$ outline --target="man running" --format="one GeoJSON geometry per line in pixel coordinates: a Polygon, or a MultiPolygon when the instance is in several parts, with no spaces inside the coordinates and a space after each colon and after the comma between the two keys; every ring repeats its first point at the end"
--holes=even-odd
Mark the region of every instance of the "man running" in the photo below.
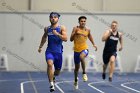
{"type": "Polygon", "coordinates": [[[48,36],[48,41],[47,39],[48,43],[47,48],[45,54],[47,65],[47,73],[50,84],[50,92],[53,92],[55,90],[54,83],[55,76],[59,75],[62,65],[62,54],[63,48],[62,43],[63,41],[67,41],[66,29],[65,26],[59,25],[58,22],[60,15],[60,14],[56,12],[54,12],[50,13],[50,17],[49,15],[51,25],[47,27],[44,28],[44,33],[42,37],[42,38],[38,51],[40,53],[42,49],[41,49],[46,41],[46,40],[48,36]],[[53,70],[53,66],[55,67],[55,71],[53,70]]]}
{"type": "Polygon", "coordinates": [[[86,42],[88,37],[89,39],[90,40],[92,44],[95,49],[96,50],[97,50],[97,46],[95,44],[89,28],[86,27],[86,22],[87,18],[84,16],[80,16],[78,20],[79,20],[79,26],[74,27],[72,32],[71,34],[70,41],[74,41],[74,60],[75,64],[74,75],[75,80],[74,81],[74,85],[75,89],[78,89],[78,74],[80,66],[80,61],[81,63],[81,64],[83,72],[83,81],[87,81],[88,79],[85,69],[85,58],[88,54],[89,50],[88,52],[88,46],[86,42]]]}
{"type": "Polygon", "coordinates": [[[118,32],[118,22],[116,21],[112,21],[111,26],[111,28],[104,33],[102,38],[102,42],[103,41],[105,42],[105,46],[103,52],[103,63],[104,61],[103,69],[102,78],[105,79],[106,77],[106,69],[109,63],[109,80],[111,83],[112,79],[112,78],[115,66],[116,56],[117,58],[117,52],[116,54],[117,50],[117,45],[119,40],[120,42],[120,46],[119,51],[121,51],[123,47],[122,38],[122,33],[118,32]]]}

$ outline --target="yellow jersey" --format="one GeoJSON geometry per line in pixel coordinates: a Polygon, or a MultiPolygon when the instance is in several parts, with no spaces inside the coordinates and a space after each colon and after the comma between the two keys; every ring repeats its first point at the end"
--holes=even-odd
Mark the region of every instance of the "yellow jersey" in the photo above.
{"type": "Polygon", "coordinates": [[[88,37],[89,31],[84,29],[84,30],[78,28],[78,29],[74,37],[74,51],[77,52],[81,52],[83,50],[88,49],[88,46],[86,42],[88,37]]]}

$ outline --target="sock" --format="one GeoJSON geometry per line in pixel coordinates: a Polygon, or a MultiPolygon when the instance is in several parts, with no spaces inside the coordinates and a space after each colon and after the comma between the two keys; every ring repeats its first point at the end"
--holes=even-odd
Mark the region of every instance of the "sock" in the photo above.
{"type": "Polygon", "coordinates": [[[76,82],[79,80],[76,78],[75,81],[76,82]]]}
{"type": "Polygon", "coordinates": [[[54,83],[52,82],[49,83],[51,84],[49,85],[54,86],[54,83]]]}
{"type": "Polygon", "coordinates": [[[86,72],[83,72],[83,74],[86,74],[86,72]]]}

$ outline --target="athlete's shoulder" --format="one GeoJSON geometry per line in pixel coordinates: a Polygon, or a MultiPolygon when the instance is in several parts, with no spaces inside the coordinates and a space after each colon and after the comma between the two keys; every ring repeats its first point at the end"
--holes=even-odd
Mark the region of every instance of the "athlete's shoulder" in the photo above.
{"type": "Polygon", "coordinates": [[[74,26],[73,29],[73,31],[77,31],[79,29],[78,26],[74,26]]]}
{"type": "Polygon", "coordinates": [[[44,28],[44,32],[48,32],[47,31],[50,27],[51,26],[47,26],[45,27],[44,28]]]}
{"type": "Polygon", "coordinates": [[[62,29],[67,28],[63,25],[59,25],[61,29],[62,27],[62,29]]]}
{"type": "Polygon", "coordinates": [[[85,30],[90,32],[90,28],[86,26],[85,28],[87,29],[85,30]]]}
{"type": "Polygon", "coordinates": [[[105,33],[110,34],[108,33],[112,33],[112,29],[107,29],[106,28],[105,33]]]}
{"type": "Polygon", "coordinates": [[[90,30],[90,27],[86,26],[86,28],[85,26],[86,30],[90,30]]]}
{"type": "Polygon", "coordinates": [[[112,29],[107,29],[106,32],[112,32],[112,29]]]}
{"type": "Polygon", "coordinates": [[[64,25],[59,25],[62,32],[63,29],[63,31],[67,29],[66,28],[64,25]]]}
{"type": "Polygon", "coordinates": [[[122,32],[118,32],[120,38],[121,36],[122,38],[123,33],[122,32]]]}
{"type": "Polygon", "coordinates": [[[74,26],[73,29],[79,29],[79,26],[74,26]]]}

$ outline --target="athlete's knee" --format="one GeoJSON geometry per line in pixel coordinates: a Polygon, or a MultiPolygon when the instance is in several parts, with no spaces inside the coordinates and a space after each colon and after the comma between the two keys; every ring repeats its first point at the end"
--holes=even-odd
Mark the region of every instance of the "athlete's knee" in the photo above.
{"type": "Polygon", "coordinates": [[[79,68],[81,67],[77,67],[76,66],[75,71],[79,71],[79,68]]]}
{"type": "Polygon", "coordinates": [[[79,69],[75,68],[74,71],[75,72],[79,72],[79,69]]]}
{"type": "Polygon", "coordinates": [[[75,63],[75,68],[79,68],[80,66],[80,61],[79,63],[75,63]]]}
{"type": "Polygon", "coordinates": [[[116,59],[115,56],[111,56],[110,61],[110,62],[114,63],[112,62],[115,62],[116,59]]]}
{"type": "Polygon", "coordinates": [[[47,64],[48,69],[49,68],[53,68],[53,64],[49,62],[47,64]]]}
{"type": "Polygon", "coordinates": [[[81,64],[76,64],[75,67],[75,71],[79,71],[80,65],[81,64]]]}
{"type": "Polygon", "coordinates": [[[113,60],[112,58],[110,61],[110,64],[114,64],[115,62],[114,58],[113,60]]]}
{"type": "Polygon", "coordinates": [[[103,64],[103,67],[106,68],[107,66],[107,64],[103,64]]]}

